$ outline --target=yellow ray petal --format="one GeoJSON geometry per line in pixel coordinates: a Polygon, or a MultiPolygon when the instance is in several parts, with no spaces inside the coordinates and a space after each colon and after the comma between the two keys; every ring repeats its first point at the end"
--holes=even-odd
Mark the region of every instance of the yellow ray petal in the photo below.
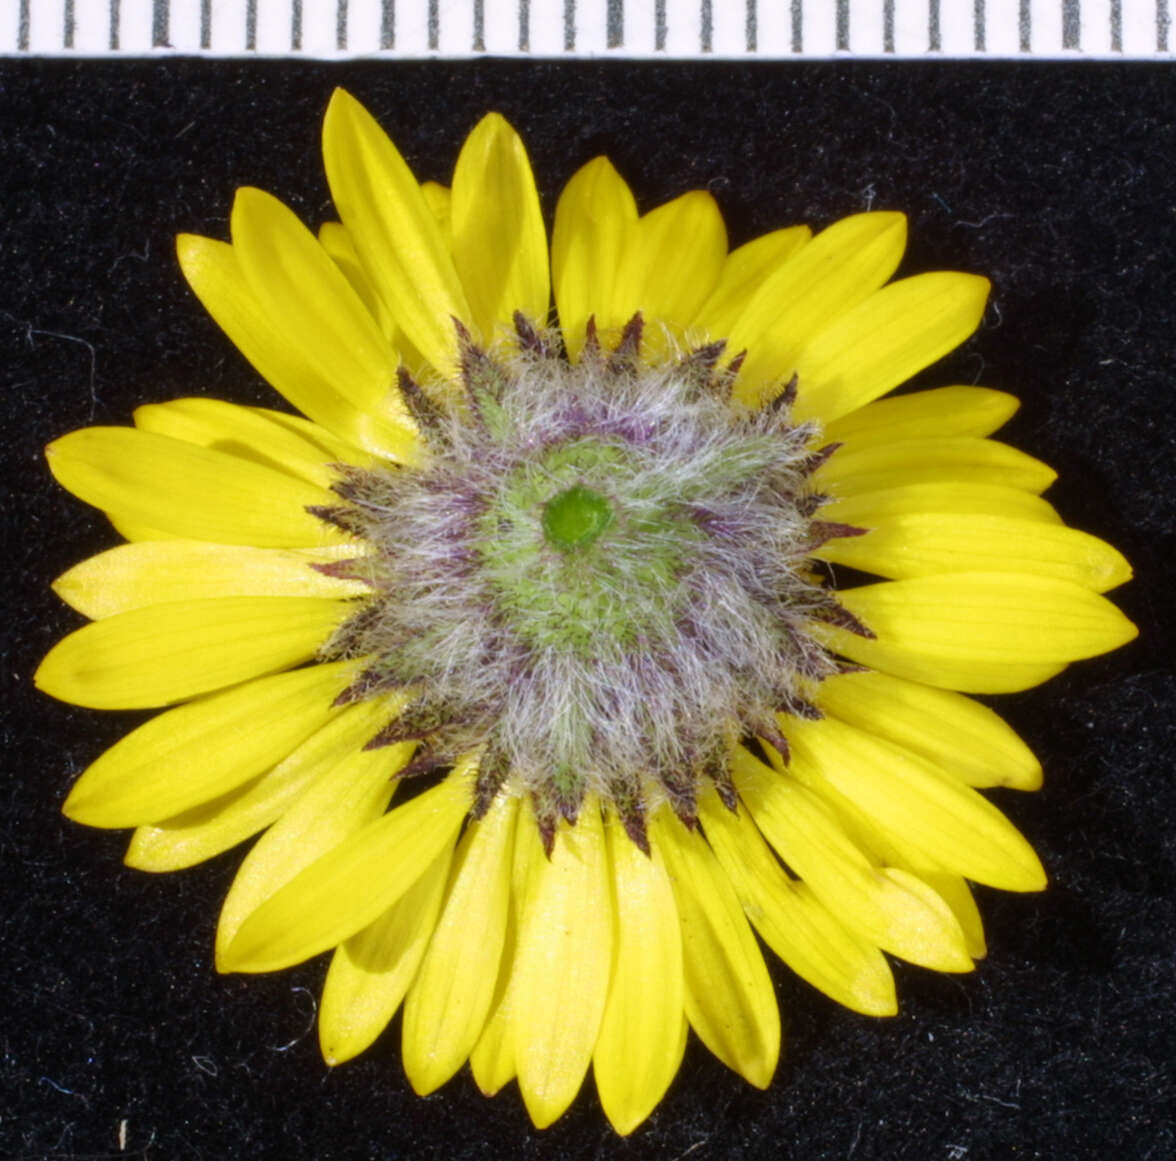
{"type": "Polygon", "coordinates": [[[819,706],[828,715],[915,752],[975,787],[1003,786],[1031,791],[1041,787],[1041,765],[1026,745],[993,710],[961,694],[932,687],[882,673],[870,672],[834,676],[822,682],[816,695],[819,706]]]}
{"type": "Polygon", "coordinates": [[[335,1066],[363,1052],[382,1032],[400,1004],[417,971],[439,912],[451,860],[451,848],[445,848],[421,877],[381,917],[337,947],[324,983],[319,1008],[319,1038],[321,1051],[327,1063],[335,1066]]]}
{"type": "Polygon", "coordinates": [[[518,801],[514,796],[501,796],[482,820],[470,824],[459,846],[444,908],[422,964],[406,1000],[402,1033],[402,1054],[405,1071],[415,1091],[424,1096],[446,1082],[467,1059],[484,1029],[495,993],[505,938],[509,905],[511,869],[518,801]]]}
{"type": "Polygon", "coordinates": [[[921,513],[946,513],[990,515],[1061,525],[1061,518],[1047,501],[1027,491],[994,483],[974,483],[946,479],[941,481],[914,484],[872,492],[857,492],[835,500],[821,509],[820,519],[851,524],[859,527],[874,528],[898,517],[921,513]]]}
{"type": "Polygon", "coordinates": [[[303,419],[260,408],[250,408],[208,398],[184,398],[161,404],[149,404],[137,408],[134,414],[136,428],[181,440],[258,463],[328,490],[340,475],[329,465],[340,462],[372,467],[377,461],[369,454],[333,436],[324,429],[303,419]]]}
{"type": "Polygon", "coordinates": [[[664,806],[650,817],[650,841],[660,849],[671,881],[681,924],[685,977],[685,1010],[690,1023],[711,1052],[755,1087],[766,1088],[775,1070],[780,1050],[780,1020],[774,992],[761,953],[733,888],[701,835],[684,827],[664,806]]]}
{"type": "Polygon", "coordinates": [[[353,663],[334,663],[256,680],[157,715],[108,748],[79,778],[62,808],[66,816],[90,826],[116,828],[157,821],[196,807],[240,787],[282,759],[338,712],[330,704],[355,673],[353,663]]]}
{"type": "Polygon", "coordinates": [[[710,843],[750,920],[773,951],[799,975],[844,1006],[871,1015],[893,1015],[897,1010],[895,987],[890,968],[878,947],[844,928],[806,886],[786,875],[744,807],[731,813],[710,790],[699,800],[700,816],[710,843]]]}
{"type": "Polygon", "coordinates": [[[361,262],[350,234],[341,222],[324,222],[320,227],[317,237],[320,244],[347,280],[369,314],[376,322],[385,338],[394,349],[397,345],[398,330],[391,313],[371,281],[361,262]]]}
{"type": "MultiPolygon", "coordinates": [[[[337,762],[317,764],[321,775],[251,849],[241,865],[221,909],[216,936],[216,958],[218,971],[238,970],[230,958],[230,947],[242,925],[266,903],[307,869],[383,815],[396,787],[394,776],[413,753],[413,745],[405,744],[372,751],[353,749],[343,754],[337,762]]],[[[427,863],[418,868],[424,873],[427,863]]],[[[360,922],[356,931],[367,925],[360,922]]]]}
{"type": "Polygon", "coordinates": [[[258,972],[273,971],[303,961],[343,941],[379,917],[426,871],[441,851],[453,843],[470,803],[469,762],[461,764],[446,781],[373,821],[318,858],[266,900],[245,919],[220,959],[221,970],[258,972]]]}
{"type": "Polygon", "coordinates": [[[833,629],[829,641],[853,660],[908,678],[967,692],[1005,692],[1028,687],[1068,662],[1109,651],[1135,638],[1138,630],[1109,600],[1069,582],[1045,577],[1008,573],[960,573],[888,582],[839,591],[839,600],[877,635],[877,640],[867,640],[833,629]]]}
{"type": "Polygon", "coordinates": [[[645,856],[627,836],[615,813],[607,818],[605,828],[613,888],[614,925],[612,974],[604,1014],[593,1057],[594,1078],[605,1114],[618,1134],[628,1134],[650,1115],[676,1074],[684,1013],[685,989],[680,926],[672,889],[658,845],[653,845],[650,858],[645,856]]]}
{"type": "MultiPolygon", "coordinates": [[[[545,1128],[562,1114],[577,1094],[588,1068],[599,1031],[608,988],[611,957],[612,922],[607,864],[599,805],[594,798],[587,799],[575,826],[560,825],[550,860],[530,860],[519,924],[519,936],[513,971],[517,975],[513,1017],[519,1086],[535,1126],[545,1128]]],[[[531,825],[525,817],[519,824],[525,831],[531,825]]]]}
{"type": "Polygon", "coordinates": [[[513,968],[515,951],[517,945],[516,926],[512,913],[508,918],[505,944],[490,1015],[479,1039],[470,1055],[471,1072],[477,1085],[484,1095],[493,1096],[516,1076],[514,1000],[517,990],[513,968]]]}
{"type": "Polygon", "coordinates": [[[747,403],[759,402],[776,395],[792,374],[797,356],[810,338],[868,297],[890,278],[902,257],[906,239],[906,218],[900,213],[878,212],[850,216],[826,228],[765,280],[729,334],[729,351],[733,354],[745,348],[749,351],[736,386],[736,396],[747,403]]]}
{"type": "Polygon", "coordinates": [[[959,345],[974,332],[982,317],[991,283],[982,277],[955,272],[932,272],[907,278],[884,287],[810,337],[796,357],[793,369],[798,376],[799,394],[792,414],[800,422],[812,418],[835,420],[886,393],[959,345]]]}
{"type": "MultiPolygon", "coordinates": [[[[321,425],[297,415],[262,407],[249,407],[245,410],[262,417],[271,424],[283,429],[305,444],[311,457],[324,455],[329,463],[340,463],[364,467],[383,466],[390,457],[386,452],[373,453],[365,450],[358,444],[337,434],[321,425]]],[[[396,430],[403,435],[408,458],[396,462],[417,463],[417,455],[414,437],[406,426],[396,430]]]]}
{"type": "Polygon", "coordinates": [[[199,236],[182,234],[177,239],[177,253],[184,276],[209,313],[258,372],[303,414],[342,438],[373,453],[400,462],[416,462],[420,455],[413,430],[388,416],[363,413],[326,371],[301,356],[286,340],[286,324],[260,303],[246,279],[239,257],[231,245],[199,236]]]}
{"type": "Polygon", "coordinates": [[[400,330],[442,376],[456,370],[456,337],[451,320],[456,317],[469,324],[470,311],[440,226],[410,170],[391,141],[364,107],[344,90],[334,90],[323,126],[323,157],[333,199],[371,281],[385,301],[400,330]]]}
{"type": "MultiPolygon", "coordinates": [[[[400,708],[405,698],[376,698],[344,708],[271,769],[241,786],[151,825],[140,825],[132,837],[125,859],[127,865],[154,873],[187,868],[227,850],[278,820],[311,785],[350,754],[361,748],[400,708]]],[[[186,785],[188,780],[174,780],[186,785]]]]}
{"type": "Polygon", "coordinates": [[[326,375],[358,410],[378,415],[397,408],[398,396],[391,390],[399,357],[338,267],[294,213],[279,200],[259,189],[244,187],[237,190],[231,214],[231,240],[248,285],[263,308],[280,324],[285,343],[304,360],[326,375]]]}
{"type": "MultiPolygon", "coordinates": [[[[945,871],[924,852],[875,817],[868,815],[857,805],[828,782],[812,781],[810,787],[832,811],[855,842],[877,862],[903,870],[930,888],[950,909],[962,932],[967,953],[973,960],[986,956],[986,945],[981,918],[967,883],[962,877],[945,871]]],[[[778,769],[785,772],[786,766],[774,750],[769,750],[769,756],[778,769]]]]}
{"type": "Polygon", "coordinates": [[[1011,394],[984,387],[961,385],[952,385],[874,401],[823,425],[826,439],[863,446],[867,443],[888,443],[896,440],[956,436],[984,437],[995,431],[1011,418],[1019,406],[1019,400],[1011,394]]]}
{"type": "Polygon", "coordinates": [[[974,960],[984,959],[988,953],[982,918],[969,884],[962,876],[945,871],[935,865],[920,851],[898,841],[897,836],[888,835],[888,841],[893,845],[893,852],[888,861],[908,871],[926,883],[950,908],[963,934],[968,955],[974,960]]]}
{"type": "Polygon", "coordinates": [[[812,553],[821,559],[894,579],[963,572],[1005,572],[1056,578],[1102,593],[1131,579],[1131,566],[1119,552],[1098,538],[1069,527],[1001,515],[963,514],[956,512],[923,512],[891,517],[873,524],[865,536],[833,539],[812,553]]]}
{"type": "Polygon", "coordinates": [[[806,226],[796,226],[775,231],[748,242],[728,254],[722,265],[717,284],[691,321],[691,327],[701,330],[711,340],[725,339],[763,282],[781,265],[811,239],[811,230],[806,226]]]}
{"type": "Polygon", "coordinates": [[[961,972],[972,969],[962,931],[946,903],[907,872],[873,862],[849,837],[832,811],[794,777],[771,770],[739,747],[733,753],[733,769],[741,798],[771,845],[839,920],[866,939],[904,959],[936,970],[961,972]]]}
{"type": "Polygon", "coordinates": [[[1047,465],[1014,448],[994,440],[969,437],[945,437],[899,441],[839,449],[813,476],[812,483],[815,489],[838,497],[888,490],[921,483],[976,483],[1018,488],[1037,493],[1044,491],[1057,477],[1057,473],[1047,465]]]}
{"type": "Polygon", "coordinates": [[[182,536],[158,529],[154,529],[139,522],[121,517],[117,514],[105,512],[107,518],[116,532],[126,540],[134,542],[173,539],[183,539],[182,536]]]}
{"type": "Polygon", "coordinates": [[[965,879],[960,876],[926,868],[911,869],[950,907],[964,935],[966,951],[973,960],[984,959],[987,954],[987,946],[982,917],[975,901],[971,888],[965,879]]]}
{"type": "Polygon", "coordinates": [[[858,663],[879,670],[883,674],[945,689],[958,689],[970,693],[1003,693],[1020,691],[1041,684],[1062,672],[1067,667],[1065,662],[1032,662],[950,659],[917,651],[887,642],[865,640],[836,630],[821,634],[829,648],[858,663]]]}
{"type": "Polygon", "coordinates": [[[161,435],[121,427],[92,427],[69,433],[46,447],[47,462],[57,481],[79,498],[114,515],[183,537],[259,547],[303,547],[339,542],[340,536],[304,509],[308,506],[331,505],[338,499],[331,492],[268,467],[161,435]]]}
{"type": "MultiPolygon", "coordinates": [[[[400,330],[390,309],[373,283],[360,258],[350,234],[341,222],[325,222],[320,228],[318,240],[355,290],[389,342],[398,352],[402,362],[416,378],[435,374],[431,367],[405,333],[400,330]]],[[[448,215],[448,191],[433,183],[422,183],[421,190],[437,215],[448,243],[449,232],[448,215]],[[435,208],[430,186],[443,190],[446,199],[444,216],[435,208]]],[[[413,457],[406,462],[416,463],[422,454],[415,433],[405,428],[414,446],[413,457]]],[[[345,457],[341,457],[344,462],[354,462],[345,457]]]]}
{"type": "Polygon", "coordinates": [[[1035,891],[1045,887],[1045,875],[1036,854],[1003,814],[976,792],[919,755],[833,718],[818,721],[790,721],[788,738],[794,755],[790,770],[807,785],[829,784],[871,819],[875,819],[931,858],[937,867],[1004,890],[1035,891]]]}
{"type": "Polygon", "coordinates": [[[90,558],[68,570],[53,582],[54,591],[70,606],[93,620],[155,604],[235,596],[280,596],[345,598],[365,595],[371,589],[361,581],[337,579],[317,571],[313,566],[355,557],[355,548],[346,545],[309,549],[252,548],[240,545],[221,545],[195,540],[172,539],[124,544],[90,558]]]}
{"type": "Polygon", "coordinates": [[[628,232],[608,309],[597,316],[602,329],[624,325],[638,310],[642,313],[646,324],[644,352],[647,358],[665,357],[685,336],[686,329],[717,282],[727,253],[727,236],[722,217],[714,198],[704,191],[691,191],[644,214],[628,232]]]}
{"type": "Polygon", "coordinates": [[[488,344],[505,332],[513,332],[512,315],[517,309],[540,327],[546,323],[550,296],[547,241],[538,195],[524,145],[515,130],[496,112],[483,117],[464,143],[455,168],[452,188],[451,211],[453,256],[472,314],[475,336],[488,344]]]}
{"type": "Polygon", "coordinates": [[[636,204],[629,189],[607,158],[599,157],[579,169],[562,192],[556,210],[551,247],[554,294],[566,350],[571,361],[576,361],[584,344],[586,323],[593,314],[601,326],[614,327],[625,323],[614,304],[617,275],[631,229],[637,220],[636,204]]]}
{"type": "Polygon", "coordinates": [[[50,651],[33,677],[39,689],[66,702],[101,709],[149,708],[166,705],[301,664],[312,658],[349,610],[349,603],[319,598],[283,597],[235,597],[154,605],[122,613],[88,625],[67,636],[50,651]]]}
{"type": "Polygon", "coordinates": [[[485,1095],[492,1096],[517,1076],[516,1031],[516,1000],[518,993],[518,975],[515,969],[520,915],[525,908],[528,883],[532,881],[531,864],[546,858],[537,834],[534,816],[529,806],[520,806],[520,820],[517,826],[511,869],[511,906],[508,913],[503,953],[490,1014],[482,1033],[470,1056],[471,1071],[477,1085],[485,1095]]]}
{"type": "Polygon", "coordinates": [[[452,193],[450,189],[434,181],[426,181],[421,183],[421,193],[428,207],[441,227],[443,237],[447,239],[447,244],[451,245],[452,207],[452,193]]]}

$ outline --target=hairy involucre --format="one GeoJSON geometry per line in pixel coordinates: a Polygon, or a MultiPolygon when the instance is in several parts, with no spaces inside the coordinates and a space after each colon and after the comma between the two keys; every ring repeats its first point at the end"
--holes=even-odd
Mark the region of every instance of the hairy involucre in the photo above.
{"type": "Polygon", "coordinates": [[[811,519],[820,502],[805,483],[814,466],[812,425],[792,425],[787,391],[776,406],[754,411],[729,400],[729,377],[716,370],[717,346],[655,368],[639,362],[639,317],[609,356],[592,340],[576,366],[550,351],[520,319],[520,350],[493,360],[463,338],[463,392],[442,407],[402,373],[402,391],[431,449],[423,469],[346,469],[336,489],[345,504],[320,513],[364,541],[366,550],[344,570],[368,582],[373,593],[333,639],[325,654],[374,659],[347,696],[357,699],[407,685],[417,698],[372,741],[375,745],[417,737],[424,743],[412,771],[449,764],[461,752],[482,746],[475,815],[507,784],[532,796],[544,840],[550,843],[558,817],[574,820],[587,793],[614,804],[634,841],[646,848],[644,816],[662,798],[692,824],[698,791],[708,780],[733,802],[725,760],[731,743],[750,732],[785,746],[774,721],[776,712],[810,712],[803,686],[836,671],[836,663],[810,634],[813,620],[844,619],[831,593],[807,567],[807,553],[830,535],[853,533],[811,519]]]}

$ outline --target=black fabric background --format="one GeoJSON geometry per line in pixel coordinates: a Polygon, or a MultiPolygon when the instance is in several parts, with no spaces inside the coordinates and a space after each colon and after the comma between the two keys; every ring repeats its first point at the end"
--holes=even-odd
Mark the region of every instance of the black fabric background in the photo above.
{"type": "Polygon", "coordinates": [[[5,647],[0,820],[4,1010],[0,1031],[0,1159],[139,1157],[159,1161],[234,1158],[754,1158],[952,1161],[1115,1157],[1157,1161],[1176,1155],[1173,1070],[1174,774],[1171,594],[1176,436],[1173,408],[1176,73],[1168,66],[945,64],[638,65],[613,63],[7,63],[0,64],[2,265],[5,647]],[[322,112],[333,85],[346,84],[386,125],[420,175],[447,180],[461,139],[485,110],[501,109],[525,135],[549,214],[560,186],[591,155],[609,152],[646,207],[700,184],[719,197],[734,243],[796,220],[819,225],[870,206],[907,210],[913,230],[906,272],[943,267],[987,273],[996,285],[985,325],[976,338],[923,382],[978,381],[1018,393],[1024,404],[1007,437],[1061,470],[1051,496],[1068,521],[1116,542],[1136,564],[1137,579],[1115,596],[1143,630],[1138,643],[1022,695],[994,699],[1046,762],[1046,788],[1036,796],[994,795],[1041,852],[1053,885],[1039,897],[980,891],[991,954],[972,976],[949,978],[898,965],[902,1015],[880,1022],[842,1010],[774,965],[787,1049],[771,1089],[755,1092],[693,1043],[669,1095],[645,1127],[623,1142],[606,1127],[589,1082],[568,1116],[544,1134],[531,1129],[514,1088],[488,1102],[464,1073],[428,1101],[411,1095],[399,1065],[398,1024],[364,1058],[329,1073],[319,1056],[312,1025],[323,961],[272,977],[217,977],[209,961],[215,914],[240,855],[160,879],[120,866],[125,835],[85,830],[57,813],[75,774],[140,717],[77,710],[34,693],[29,678],[41,654],[79,620],[53,598],[46,583],[67,566],[116,540],[102,521],[51,483],[39,450],[51,437],[90,423],[125,423],[136,404],[200,392],[241,401],[272,400],[184,286],[172,255],[180,229],[223,236],[234,187],[254,183],[279,194],[314,224],[331,214],[316,144],[322,112]]]}

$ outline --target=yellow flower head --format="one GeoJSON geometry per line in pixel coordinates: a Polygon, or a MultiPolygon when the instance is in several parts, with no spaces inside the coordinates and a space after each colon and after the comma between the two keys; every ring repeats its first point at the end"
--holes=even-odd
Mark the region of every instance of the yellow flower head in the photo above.
{"type": "Polygon", "coordinates": [[[1131,576],[1115,549],[1065,525],[1041,495],[1055,473],[991,436],[1017,401],[988,387],[951,386],[879,399],[968,338],[982,318],[989,283],[975,275],[935,271],[892,281],[905,245],[900,213],[855,214],[821,231],[781,229],[731,251],[715,200],[697,190],[643,214],[606,158],[585,165],[559,198],[550,247],[524,145],[502,117],[489,114],[466,139],[449,188],[418,182],[370,114],[340,91],[326,113],[323,157],[339,218],[314,235],[268,193],[239,190],[228,243],[182,235],[179,260],[195,294],[257,369],[302,415],[192,398],[139,408],[133,428],[84,428],[47,449],[54,476],[109,517],[128,542],[70,569],[55,589],[92,622],[57,644],[36,674],[41,689],[78,705],[115,709],[171,706],[97,758],[68,796],[66,814],[93,827],[136,827],[126,861],[155,872],[193,865],[260,832],[222,908],[215,951],[221,971],[269,972],[332,951],[318,1019],[323,1056],[337,1064],[368,1047],[403,1003],[403,1064],[416,1091],[432,1092],[468,1063],[488,1094],[515,1079],[535,1125],[550,1125],[573,1101],[591,1065],[605,1115],[624,1134],[648,1117],[674,1078],[690,1029],[729,1067],[763,1088],[778,1062],[781,1021],[757,936],[803,978],[852,1009],[881,1016],[897,1009],[886,953],[939,971],[968,971],[985,946],[967,879],[1016,892],[1041,889],[1045,874],[1028,844],[978,789],[1039,786],[1039,764],[998,716],[964,694],[1022,690],[1133,637],[1136,630],[1101,594],[1131,576]],[[833,565],[881,578],[835,589],[833,565]]]}

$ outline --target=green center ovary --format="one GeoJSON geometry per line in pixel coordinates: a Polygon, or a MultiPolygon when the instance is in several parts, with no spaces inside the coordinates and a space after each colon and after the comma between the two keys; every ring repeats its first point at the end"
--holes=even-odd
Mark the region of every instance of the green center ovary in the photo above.
{"type": "Polygon", "coordinates": [[[594,438],[559,445],[517,466],[480,522],[477,549],[497,609],[506,624],[531,647],[586,656],[605,644],[624,650],[661,637],[671,628],[680,604],[680,582],[699,534],[695,523],[661,492],[633,446],[594,438]]]}
{"type": "Polygon", "coordinates": [[[552,497],[544,507],[542,522],[545,539],[552,547],[565,552],[585,548],[594,542],[613,520],[613,509],[607,498],[599,493],[580,484],[576,484],[552,497]]]}

